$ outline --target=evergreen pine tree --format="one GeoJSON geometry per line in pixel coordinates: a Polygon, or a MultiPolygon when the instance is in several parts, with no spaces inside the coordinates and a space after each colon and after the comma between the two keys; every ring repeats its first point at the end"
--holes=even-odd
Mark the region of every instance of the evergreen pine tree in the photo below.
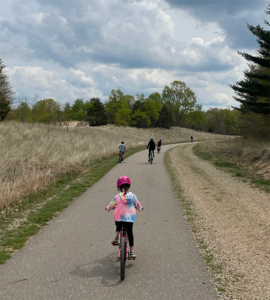
{"type": "MultiPolygon", "coordinates": [[[[258,56],[253,56],[244,52],[237,52],[242,56],[251,63],[249,70],[244,72],[244,79],[239,81],[234,85],[229,85],[236,93],[237,97],[234,97],[234,99],[242,104],[240,110],[245,113],[250,111],[259,114],[270,114],[270,31],[263,28],[259,25],[256,26],[248,25],[249,30],[257,37],[257,41],[259,45],[258,56]]],[[[270,2],[265,10],[266,14],[270,15],[270,2]]],[[[264,19],[266,25],[270,26],[270,23],[264,19]]]]}
{"type": "Polygon", "coordinates": [[[105,107],[103,103],[101,102],[99,98],[91,98],[90,101],[90,108],[88,109],[87,120],[89,122],[89,126],[94,126],[107,125],[108,121],[107,117],[105,113],[105,107]]]}
{"type": "Polygon", "coordinates": [[[6,116],[11,109],[11,107],[13,100],[12,96],[14,93],[10,84],[8,76],[5,72],[4,70],[6,66],[4,65],[2,60],[0,58],[0,120],[4,120],[6,116]]]}

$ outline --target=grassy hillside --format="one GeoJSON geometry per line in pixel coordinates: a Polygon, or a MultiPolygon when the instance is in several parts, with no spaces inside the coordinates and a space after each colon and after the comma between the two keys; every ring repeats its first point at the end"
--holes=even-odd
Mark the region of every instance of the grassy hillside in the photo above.
{"type": "Polygon", "coordinates": [[[0,209],[9,206],[11,202],[20,202],[20,199],[30,193],[46,188],[47,185],[54,180],[57,175],[72,172],[81,172],[90,168],[95,161],[104,157],[108,157],[118,152],[118,146],[123,139],[128,149],[146,146],[151,136],[153,136],[155,140],[162,139],[164,143],[174,143],[178,142],[189,141],[191,135],[197,140],[228,138],[224,136],[194,131],[189,129],[179,128],[173,128],[169,130],[163,129],[139,129],[127,127],[103,126],[97,128],[88,126],[74,127],[67,132],[65,127],[50,126],[39,124],[29,124],[13,122],[0,122],[0,129],[0,209]]]}
{"type": "Polygon", "coordinates": [[[213,162],[215,166],[227,171],[240,178],[242,177],[244,182],[249,178],[250,183],[264,190],[269,193],[270,191],[270,143],[256,140],[236,139],[231,139],[224,142],[216,142],[202,143],[195,146],[194,149],[195,153],[205,159],[213,162]]]}

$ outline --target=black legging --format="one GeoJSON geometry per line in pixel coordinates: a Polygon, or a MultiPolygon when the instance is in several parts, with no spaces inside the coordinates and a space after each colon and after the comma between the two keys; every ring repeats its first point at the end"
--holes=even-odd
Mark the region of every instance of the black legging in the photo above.
{"type": "Polygon", "coordinates": [[[129,240],[129,246],[133,247],[134,245],[133,227],[133,223],[129,222],[120,222],[116,221],[115,223],[116,227],[116,231],[119,232],[120,232],[120,231],[122,227],[126,227],[129,240]]]}
{"type": "Polygon", "coordinates": [[[149,160],[150,158],[150,154],[152,150],[153,152],[153,157],[154,155],[154,150],[149,149],[149,160]]]}

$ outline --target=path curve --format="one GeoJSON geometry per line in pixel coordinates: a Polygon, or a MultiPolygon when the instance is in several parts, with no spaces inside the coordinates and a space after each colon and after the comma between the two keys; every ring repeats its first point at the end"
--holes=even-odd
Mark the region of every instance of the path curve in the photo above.
{"type": "Polygon", "coordinates": [[[192,300],[208,300],[217,299],[209,272],[203,260],[198,253],[195,242],[185,220],[182,215],[179,203],[172,190],[170,180],[163,161],[165,151],[178,145],[168,145],[162,147],[161,153],[157,154],[152,166],[147,161],[147,151],[142,151],[127,158],[124,163],[116,166],[75,201],[19,251],[6,263],[0,269],[0,296],[2,300],[62,299],[125,300],[129,299],[192,300]],[[116,180],[121,175],[126,175],[131,178],[132,186],[131,191],[136,194],[144,207],[144,211],[137,213],[137,221],[134,226],[135,252],[138,258],[134,261],[127,262],[126,277],[124,281],[119,280],[119,262],[116,262],[117,248],[110,245],[114,232],[113,213],[107,213],[104,208],[116,193],[116,180]]]}

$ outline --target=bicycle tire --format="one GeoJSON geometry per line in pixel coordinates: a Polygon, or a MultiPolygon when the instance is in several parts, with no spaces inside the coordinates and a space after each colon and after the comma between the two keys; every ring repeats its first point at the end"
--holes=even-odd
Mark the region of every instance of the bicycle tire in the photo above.
{"type": "Polygon", "coordinates": [[[125,257],[126,253],[125,242],[125,238],[123,238],[125,237],[121,238],[120,247],[121,245],[120,261],[120,265],[121,279],[124,280],[125,276],[125,257]]]}
{"type": "Polygon", "coordinates": [[[121,157],[119,157],[119,163],[121,163],[121,157]]]}

